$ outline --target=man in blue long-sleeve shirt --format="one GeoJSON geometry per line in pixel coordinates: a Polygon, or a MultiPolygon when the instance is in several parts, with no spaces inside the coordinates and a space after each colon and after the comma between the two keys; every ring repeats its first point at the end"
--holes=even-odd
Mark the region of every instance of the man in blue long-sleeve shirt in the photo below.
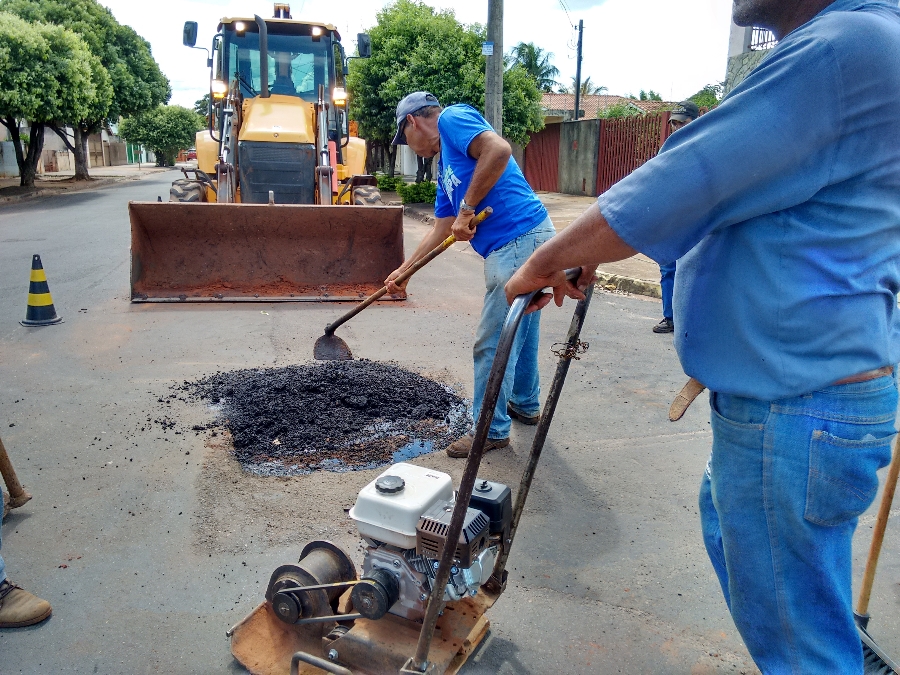
{"type": "Polygon", "coordinates": [[[508,296],[554,285],[557,298],[582,295],[558,271],[576,265],[589,267],[642,252],[658,261],[679,260],[675,294],[675,344],[685,372],[711,389],[713,452],[701,484],[700,503],[704,541],[734,620],[752,656],[764,673],[862,673],[862,651],[851,613],[851,542],[858,516],[873,502],[878,486],[877,470],[889,463],[897,401],[894,366],[900,359],[900,107],[900,11],[895,0],[734,0],[735,23],[768,27],[780,41],[763,62],[715,109],[670,138],[659,155],[599,197],[598,202],[560,235],[540,248],[506,285],[508,296]]]}

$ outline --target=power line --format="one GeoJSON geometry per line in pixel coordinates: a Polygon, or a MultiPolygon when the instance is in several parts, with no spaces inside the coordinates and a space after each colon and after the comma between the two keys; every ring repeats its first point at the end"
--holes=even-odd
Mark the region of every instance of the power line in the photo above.
{"type": "Polygon", "coordinates": [[[577,29],[576,28],[569,15],[569,11],[564,1],[565,0],[559,0],[560,5],[565,12],[567,17],[567,19],[570,25],[573,29],[577,29]]]}

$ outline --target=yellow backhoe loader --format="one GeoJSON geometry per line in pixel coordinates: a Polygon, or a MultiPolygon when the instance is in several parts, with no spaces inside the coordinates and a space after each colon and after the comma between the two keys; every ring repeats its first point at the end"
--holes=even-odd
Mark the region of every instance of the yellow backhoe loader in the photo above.
{"type": "MultiPolygon", "coordinates": [[[[132,302],[358,300],[379,289],[384,279],[404,261],[401,206],[383,206],[374,176],[365,175],[366,142],[349,133],[345,84],[348,60],[334,25],[292,20],[289,5],[275,3],[275,18],[222,18],[212,42],[210,100],[207,129],[196,134],[197,168],[172,184],[169,202],[129,202],[132,239],[131,294],[132,302]]],[[[185,23],[183,44],[196,46],[197,22],[185,23]]],[[[358,56],[368,57],[371,49],[367,34],[358,35],[358,56]]]]}

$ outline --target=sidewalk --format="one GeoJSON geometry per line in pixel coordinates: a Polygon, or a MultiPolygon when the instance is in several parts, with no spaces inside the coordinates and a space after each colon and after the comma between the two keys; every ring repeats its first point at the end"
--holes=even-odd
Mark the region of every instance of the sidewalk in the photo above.
{"type": "MultiPolygon", "coordinates": [[[[599,284],[608,290],[617,291],[657,298],[661,298],[660,277],[658,264],[641,253],[629,259],[613,263],[605,263],[598,268],[599,284]]],[[[538,196],[547,209],[557,231],[562,231],[592,204],[596,201],[594,197],[576,196],[558,193],[539,192],[538,196]]],[[[433,207],[428,204],[411,204],[404,207],[405,214],[429,224],[433,219],[433,207]]],[[[386,202],[399,198],[393,193],[385,193],[383,197],[386,202]]]]}
{"type": "MultiPolygon", "coordinates": [[[[24,188],[19,186],[19,177],[0,178],[0,205],[18,202],[35,198],[95,189],[123,181],[138,180],[147,175],[179,169],[181,165],[174,167],[157,167],[152,164],[145,163],[106,167],[94,167],[90,169],[91,181],[74,181],[74,170],[61,172],[47,172],[36,177],[34,188],[24,188]]],[[[193,166],[192,162],[184,166],[193,166]]]]}

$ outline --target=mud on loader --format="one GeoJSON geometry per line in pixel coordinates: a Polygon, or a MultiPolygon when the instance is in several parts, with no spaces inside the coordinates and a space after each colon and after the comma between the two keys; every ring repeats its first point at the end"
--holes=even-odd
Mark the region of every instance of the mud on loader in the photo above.
{"type": "MultiPolygon", "coordinates": [[[[289,5],[275,3],[275,18],[222,18],[212,42],[209,125],[196,136],[198,167],[173,183],[169,202],[129,202],[132,240],[131,302],[359,300],[380,288],[385,278],[404,260],[401,206],[383,206],[374,176],[365,175],[366,141],[350,134],[344,83],[349,61],[334,25],[292,20],[289,5]]],[[[196,46],[197,22],[184,24],[184,45],[196,46]]],[[[367,34],[358,35],[359,57],[369,57],[370,43],[367,34]]]]}

